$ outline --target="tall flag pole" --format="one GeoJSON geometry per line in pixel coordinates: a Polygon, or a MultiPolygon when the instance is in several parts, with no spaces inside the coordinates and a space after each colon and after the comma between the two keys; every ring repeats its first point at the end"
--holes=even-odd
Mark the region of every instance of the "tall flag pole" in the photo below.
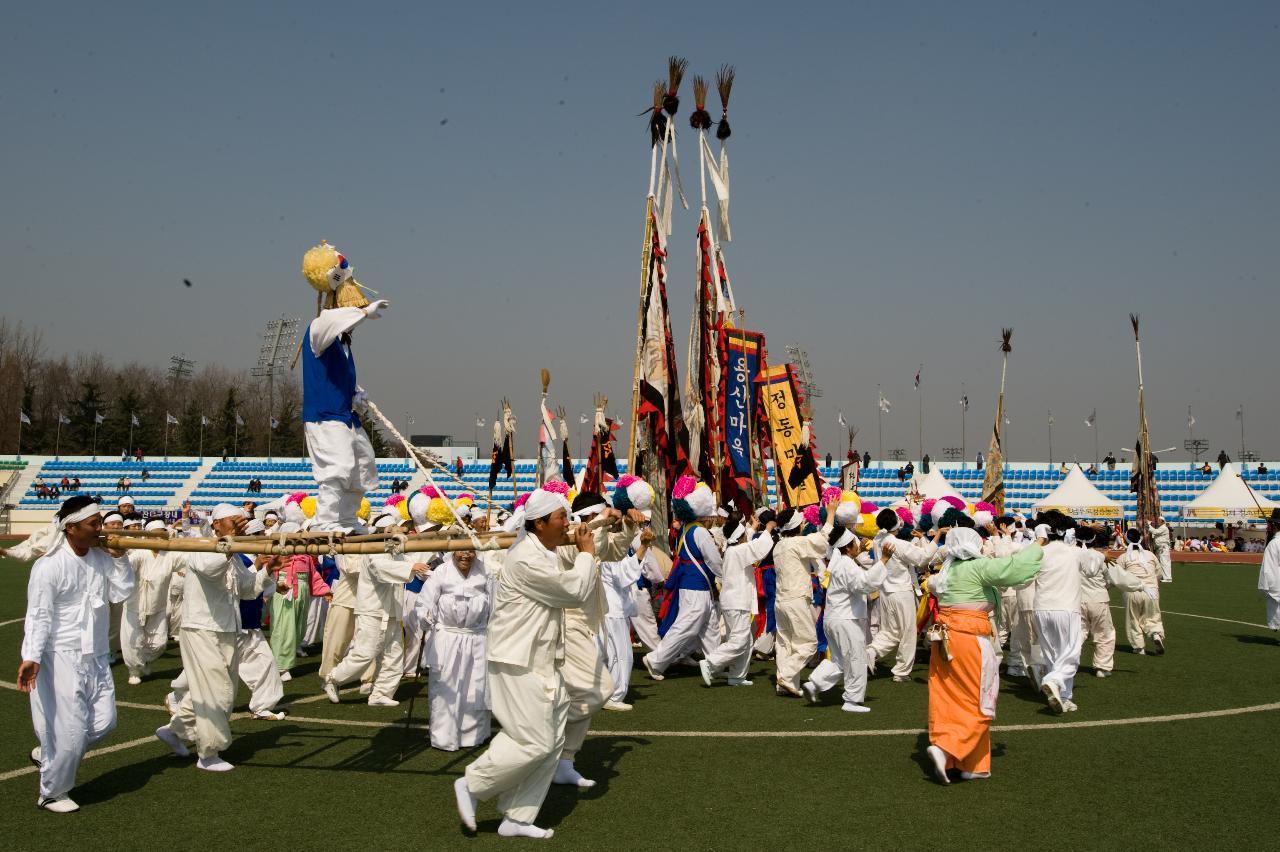
{"type": "Polygon", "coordinates": [[[673,56],[668,62],[668,84],[656,83],[649,125],[652,144],[650,182],[647,208],[634,380],[629,473],[643,476],[663,499],[655,503],[654,528],[666,529],[670,483],[689,471],[687,451],[688,440],[682,409],[666,290],[666,235],[670,230],[670,210],[673,191],[680,194],[682,205],[687,206],[681,189],[674,140],[674,116],[678,106],[678,88],[687,63],[673,56]]]}
{"type": "Polygon", "coordinates": [[[1002,515],[1004,511],[1005,492],[1003,477],[1003,460],[1001,432],[1005,420],[1004,413],[1004,401],[1008,356],[1011,351],[1012,328],[1002,328],[1001,335],[1000,350],[1002,354],[1002,366],[1000,388],[993,430],[986,461],[983,489],[983,500],[991,504],[996,510],[996,515],[1002,515]]]}
{"type": "Polygon", "coordinates": [[[570,447],[568,423],[565,407],[561,406],[557,409],[557,414],[560,420],[559,432],[561,447],[560,475],[568,485],[572,487],[576,485],[573,459],[570,447]]]}
{"type": "Polygon", "coordinates": [[[537,485],[541,486],[550,478],[554,476],[556,464],[554,448],[556,438],[555,417],[547,405],[548,392],[551,375],[549,370],[542,368],[540,372],[541,376],[540,420],[537,473],[536,477],[537,485]]]}
{"type": "Polygon", "coordinates": [[[1136,521],[1139,529],[1145,537],[1148,533],[1148,525],[1160,514],[1159,497],[1152,463],[1147,420],[1145,409],[1145,394],[1141,352],[1140,329],[1140,318],[1138,314],[1129,314],[1135,340],[1139,393],[1139,430],[1135,452],[1135,468],[1130,482],[1131,490],[1137,494],[1137,510],[1136,521]]]}

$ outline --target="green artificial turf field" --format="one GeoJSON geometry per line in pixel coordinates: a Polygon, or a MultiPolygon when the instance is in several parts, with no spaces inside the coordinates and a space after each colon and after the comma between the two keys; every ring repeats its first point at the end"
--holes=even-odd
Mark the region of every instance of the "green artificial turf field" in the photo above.
{"type": "MultiPolygon", "coordinates": [[[[754,687],[704,689],[695,670],[673,671],[662,684],[634,674],[631,713],[601,713],[577,765],[600,784],[588,792],[552,787],[539,820],[561,848],[1067,848],[1274,848],[1280,720],[1280,643],[1264,628],[1254,565],[1179,565],[1175,584],[1162,586],[1168,654],[1160,658],[1128,654],[1121,610],[1113,610],[1120,632],[1114,678],[1094,679],[1087,644],[1075,696],[1081,710],[1064,718],[1050,715],[1039,695],[1017,680],[1004,679],[994,738],[993,779],[939,787],[920,762],[927,696],[923,654],[912,684],[897,684],[881,673],[868,686],[869,715],[841,713],[837,689],[818,708],[775,696],[767,681],[772,664],[753,663],[754,687]]],[[[481,804],[479,837],[467,839],[459,829],[450,785],[478,750],[446,754],[428,748],[420,728],[406,733],[400,722],[419,683],[403,683],[400,708],[371,709],[352,691],[338,707],[318,699],[317,658],[302,659],[284,699],[291,716],[284,722],[234,721],[235,742],[224,755],[239,768],[226,776],[200,772],[150,737],[166,717],[159,704],[181,665],[173,647],[141,686],[129,687],[116,667],[119,726],[82,765],[73,795],[83,810],[63,817],[36,809],[37,779],[26,758],[33,744],[27,697],[14,691],[27,565],[0,560],[0,637],[10,662],[0,676],[0,801],[6,849],[366,848],[449,847],[477,849],[523,842],[498,839],[494,806],[481,804]]],[[[415,723],[425,721],[425,699],[415,706],[415,723]]]]}

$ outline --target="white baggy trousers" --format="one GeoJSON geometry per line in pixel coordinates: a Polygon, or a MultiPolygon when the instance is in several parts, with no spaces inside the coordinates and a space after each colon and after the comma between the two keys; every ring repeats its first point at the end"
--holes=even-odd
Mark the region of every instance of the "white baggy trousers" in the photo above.
{"type": "Polygon", "coordinates": [[[116,727],[115,691],[107,654],[86,656],[70,651],[53,651],[43,654],[30,701],[33,726],[41,747],[40,778],[40,796],[46,798],[56,798],[69,792],[74,787],[76,770],[88,749],[116,727]]]}
{"type": "Polygon", "coordinates": [[[349,528],[361,526],[357,513],[365,493],[376,489],[379,483],[373,449],[363,428],[347,425],[339,421],[305,422],[304,430],[315,479],[318,487],[317,502],[313,523],[319,529],[339,527],[349,528]]]}

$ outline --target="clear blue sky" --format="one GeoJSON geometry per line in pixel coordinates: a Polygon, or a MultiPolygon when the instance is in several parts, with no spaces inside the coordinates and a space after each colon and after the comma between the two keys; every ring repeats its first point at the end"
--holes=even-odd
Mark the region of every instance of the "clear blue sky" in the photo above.
{"type": "MultiPolygon", "coordinates": [[[[642,218],[649,157],[641,112],[668,53],[684,54],[703,75],[727,61],[739,70],[731,108],[734,238],[726,253],[738,299],[779,360],[786,342],[806,345],[824,391],[816,427],[824,451],[836,444],[835,410],[842,408],[875,454],[877,382],[894,405],[884,421],[886,445],[916,451],[915,367],[923,362],[926,450],[960,443],[960,382],[969,395],[968,454],[987,441],[999,377],[998,328],[1015,327],[1008,393],[1010,451],[1018,460],[1046,455],[1046,411],[1055,412],[1054,456],[1094,454],[1084,417],[1096,406],[1103,450],[1133,445],[1136,373],[1126,313],[1142,312],[1153,445],[1181,444],[1191,403],[1198,433],[1235,454],[1240,442],[1235,407],[1244,401],[1250,446],[1276,457],[1275,339],[1280,261],[1280,7],[1273,3],[1020,3],[908,4],[438,4],[35,4],[8,10],[0,58],[0,102],[5,120],[0,241],[9,270],[4,313],[44,329],[53,346],[161,361],[180,350],[205,363],[251,366],[262,324],[283,311],[308,317],[315,301],[297,272],[302,251],[324,236],[351,256],[360,278],[392,300],[392,312],[356,335],[362,382],[385,410],[414,415],[418,429],[470,437],[476,411],[488,420],[502,395],[515,401],[526,438],[534,433],[539,367],[553,370],[552,399],[577,414],[602,390],[621,411],[629,399],[642,218]]],[[[694,212],[677,216],[669,280],[677,348],[682,352],[692,298],[694,212]]],[[[693,96],[686,81],[679,127],[685,128],[693,96]]]]}

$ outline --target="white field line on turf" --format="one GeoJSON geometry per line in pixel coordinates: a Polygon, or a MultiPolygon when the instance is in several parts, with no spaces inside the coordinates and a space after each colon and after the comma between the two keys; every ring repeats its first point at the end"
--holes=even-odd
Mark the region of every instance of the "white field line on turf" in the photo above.
{"type": "MultiPolygon", "coordinates": [[[[1253,627],[1266,630],[1268,629],[1267,625],[1203,615],[1164,610],[1162,608],[1161,615],[1172,615],[1202,619],[1253,627]]],[[[1124,610],[1125,606],[1111,605],[1111,609],[1124,610]]]]}
{"type": "Polygon", "coordinates": [[[26,617],[21,617],[23,618],[18,618],[1,622],[0,623],[0,627],[6,626],[17,623],[20,623],[24,621],[26,617]]]}
{"type": "MultiPolygon", "coordinates": [[[[120,751],[148,743],[158,742],[154,736],[148,736],[89,751],[85,755],[85,759],[87,759],[120,751]]],[[[29,774],[37,773],[38,769],[33,765],[0,774],[0,781],[4,781],[29,774]]]]}

